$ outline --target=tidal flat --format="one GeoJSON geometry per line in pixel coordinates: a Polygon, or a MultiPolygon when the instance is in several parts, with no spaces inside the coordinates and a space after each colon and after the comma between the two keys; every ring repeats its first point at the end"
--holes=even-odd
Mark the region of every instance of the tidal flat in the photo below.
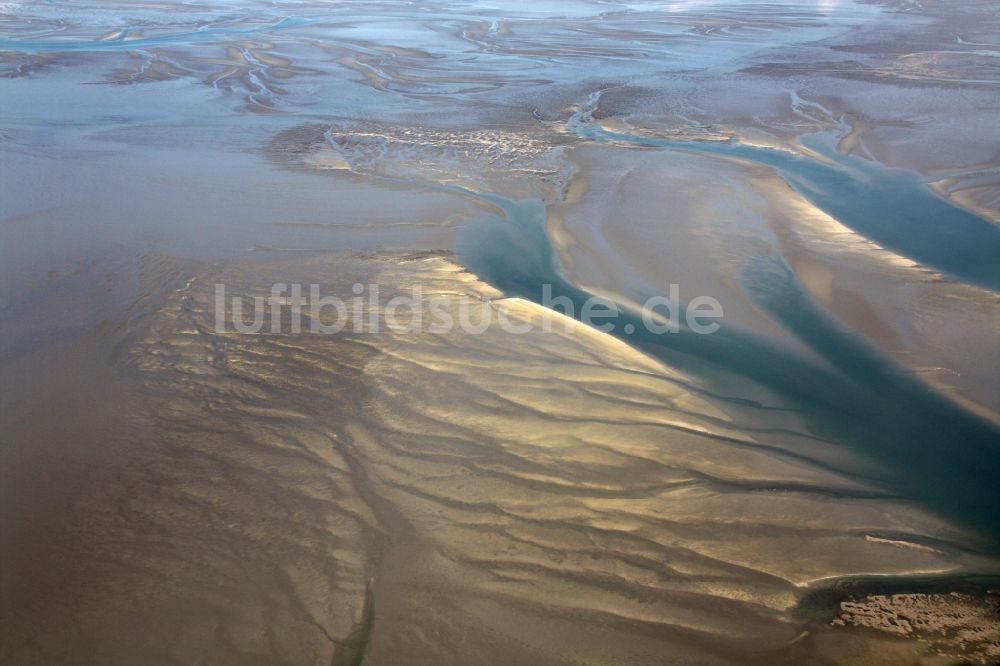
{"type": "Polygon", "coordinates": [[[1000,12],[987,0],[617,2],[612,0],[364,2],[113,2],[0,2],[0,664],[368,664],[996,664],[1000,645],[1000,12]],[[709,297],[723,312],[713,333],[651,331],[642,306],[674,287],[685,305],[709,297]],[[340,328],[322,332],[322,315],[293,310],[291,284],[345,299],[340,328]],[[417,310],[388,304],[417,291],[435,302],[434,320],[469,324],[427,329],[417,310]],[[580,320],[596,297],[615,308],[599,327],[580,320]]]}

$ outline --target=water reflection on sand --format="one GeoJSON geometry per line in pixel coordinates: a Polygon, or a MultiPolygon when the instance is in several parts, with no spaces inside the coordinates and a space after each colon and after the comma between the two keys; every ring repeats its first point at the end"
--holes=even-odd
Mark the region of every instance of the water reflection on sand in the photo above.
{"type": "Polygon", "coordinates": [[[989,623],[956,634],[897,622],[903,606],[975,621],[996,578],[997,327],[1000,311],[991,256],[998,222],[994,67],[999,24],[988,3],[963,2],[958,9],[861,3],[319,3],[23,3],[0,4],[2,119],[0,507],[0,660],[9,663],[415,664],[438,663],[910,663],[934,650],[988,663],[998,646],[989,623]],[[455,306],[466,295],[522,323],[540,319],[537,288],[548,281],[573,298],[599,293],[628,306],[670,284],[720,299],[727,316],[720,336],[659,341],[604,334],[569,320],[552,332],[313,334],[244,335],[214,330],[214,284],[237,296],[267,295],[273,282],[321,284],[327,293],[347,294],[354,283],[379,284],[385,298],[417,285],[455,306]],[[865,179],[896,177],[925,203],[876,221],[809,187],[831,172],[870,198],[865,179]],[[936,209],[976,228],[971,237],[941,228],[936,209]]]}

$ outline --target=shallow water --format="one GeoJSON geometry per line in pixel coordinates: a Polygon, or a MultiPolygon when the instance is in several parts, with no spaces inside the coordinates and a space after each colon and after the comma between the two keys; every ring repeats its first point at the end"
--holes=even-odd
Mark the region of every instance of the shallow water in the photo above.
{"type": "Polygon", "coordinates": [[[815,152],[819,157],[793,153],[789,150],[749,145],[736,141],[680,141],[654,138],[607,130],[586,119],[599,98],[596,94],[569,121],[569,126],[582,137],[593,140],[614,141],[632,145],[691,151],[739,158],[774,168],[799,194],[835,219],[872,241],[905,257],[964,281],[996,291],[1000,290],[1000,228],[986,219],[943,199],[929,188],[920,174],[901,169],[892,169],[873,161],[840,153],[836,150],[837,130],[799,136],[802,146],[815,152]]]}
{"type": "MultiPolygon", "coordinates": [[[[1000,495],[995,484],[1000,475],[1000,429],[939,396],[858,337],[844,331],[805,294],[787,266],[775,258],[762,257],[744,267],[743,286],[750,298],[829,363],[829,367],[803,359],[746,330],[727,326],[708,336],[682,328],[676,335],[650,333],[639,314],[630,313],[629,303],[617,303],[620,314],[599,320],[612,326],[611,334],[709,382],[715,391],[724,393],[733,373],[767,387],[803,411],[813,434],[845,443],[885,464],[879,481],[906,497],[917,499],[978,530],[988,552],[1000,547],[995,516],[1000,515],[1000,495]]],[[[545,207],[538,199],[515,202],[496,202],[504,208],[504,217],[487,218],[467,227],[456,243],[461,263],[502,291],[542,304],[543,285],[552,285],[551,299],[569,298],[578,317],[588,299],[595,295],[565,281],[545,230],[545,207]]]]}
{"type": "Polygon", "coordinates": [[[961,12],[863,2],[307,2],[0,2],[0,644],[2,663],[424,664],[733,663],[850,663],[919,660],[933,644],[827,626],[840,600],[880,591],[984,592],[1000,570],[997,349],[990,331],[1000,325],[995,85],[985,61],[1000,29],[989,3],[964,2],[961,12]],[[515,335],[491,325],[482,332],[242,335],[213,328],[215,284],[248,301],[278,282],[314,283],[345,297],[354,283],[379,285],[387,297],[418,286],[443,298],[452,315],[463,298],[522,323],[542,320],[542,285],[579,308],[594,294],[613,298],[622,310],[609,334],[561,318],[556,331],[515,335]],[[636,307],[670,283],[725,302],[726,314],[714,335],[646,333],[636,307]]]}

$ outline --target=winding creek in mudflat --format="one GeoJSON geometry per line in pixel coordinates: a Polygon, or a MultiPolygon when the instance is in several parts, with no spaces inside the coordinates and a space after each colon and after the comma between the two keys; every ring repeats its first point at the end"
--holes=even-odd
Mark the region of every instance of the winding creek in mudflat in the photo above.
{"type": "Polygon", "coordinates": [[[0,664],[840,664],[995,663],[1000,656],[1000,385],[1000,135],[996,126],[1000,17],[990,2],[594,2],[120,2],[0,2],[0,664]],[[346,308],[293,315],[291,285],[342,299],[346,308]],[[708,298],[720,309],[709,334],[681,315],[708,298]],[[424,323],[414,308],[389,305],[416,292],[435,304],[424,323]],[[595,299],[614,313],[585,322],[595,299]]]}

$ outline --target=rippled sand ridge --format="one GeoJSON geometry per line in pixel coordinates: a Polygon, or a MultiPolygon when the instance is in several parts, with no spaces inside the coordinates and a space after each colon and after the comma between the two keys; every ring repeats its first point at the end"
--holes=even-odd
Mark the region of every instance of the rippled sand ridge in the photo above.
{"type": "Polygon", "coordinates": [[[1000,17],[989,2],[597,2],[121,2],[0,2],[0,664],[992,664],[1000,653],[997,591],[1000,587],[1000,170],[996,121],[1000,17]],[[681,306],[708,296],[725,312],[709,335],[683,322],[675,334],[649,331],[641,307],[679,287],[681,306]],[[345,310],[295,310],[291,284],[343,299],[345,310]],[[616,307],[605,329],[581,320],[595,296],[616,307]],[[418,292],[434,310],[389,305],[418,292]]]}

